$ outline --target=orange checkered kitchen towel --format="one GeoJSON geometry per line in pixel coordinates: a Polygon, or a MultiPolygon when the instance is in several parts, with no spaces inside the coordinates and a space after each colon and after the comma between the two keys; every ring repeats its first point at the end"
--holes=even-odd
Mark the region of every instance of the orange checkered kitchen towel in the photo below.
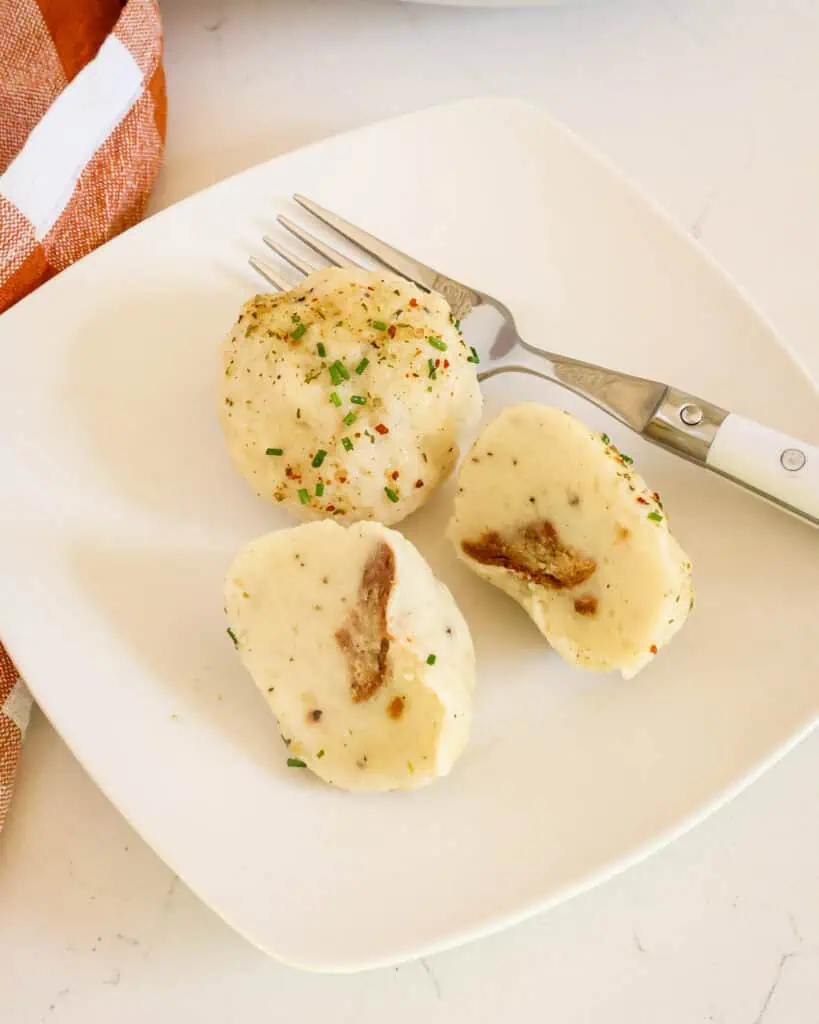
{"type": "MultiPolygon", "coordinates": [[[[140,219],[161,164],[165,132],[166,104],[160,16],[154,0],[0,0],[0,313],[50,277],[140,219]]],[[[31,701],[8,656],[0,644],[0,829],[8,808],[31,701]]]]}

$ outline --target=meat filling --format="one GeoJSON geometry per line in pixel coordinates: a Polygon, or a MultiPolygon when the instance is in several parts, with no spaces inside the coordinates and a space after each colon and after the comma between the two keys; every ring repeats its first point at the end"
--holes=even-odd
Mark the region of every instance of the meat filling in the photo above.
{"type": "Polygon", "coordinates": [[[336,631],[335,639],[347,658],[352,699],[355,704],[370,699],[385,681],[390,640],[387,631],[386,609],[395,578],[395,559],[391,546],[382,542],[377,546],[365,565],[358,593],[358,600],[343,626],[336,631]]]}
{"type": "Polygon", "coordinates": [[[571,589],[588,580],[597,568],[595,560],[562,543],[554,527],[550,522],[544,520],[530,523],[506,534],[490,531],[485,532],[476,540],[462,540],[462,549],[467,556],[482,564],[502,567],[536,584],[556,589],[571,589]]]}

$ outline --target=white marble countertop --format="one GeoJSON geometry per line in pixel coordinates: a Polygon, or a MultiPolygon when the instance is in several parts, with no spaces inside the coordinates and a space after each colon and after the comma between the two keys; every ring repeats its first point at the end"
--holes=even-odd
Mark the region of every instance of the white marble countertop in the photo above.
{"type": "MultiPolygon", "coordinates": [[[[0,848],[0,1013],[3,1024],[141,1024],[145,1021],[226,1024],[292,1020],[369,1024],[559,1020],[563,1024],[814,1024],[819,1009],[819,734],[809,740],[725,810],[649,861],[590,893],[504,934],[413,964],[351,977],[316,977],[279,966],[246,944],[183,887],[98,792],[42,717],[35,714],[24,755],[20,786],[0,848]]],[[[170,113],[167,164],[153,204],[157,209],[236,170],[304,143],[382,117],[460,96],[497,93],[523,95],[543,105],[606,155],[685,226],[719,259],[819,378],[819,133],[819,6],[811,0],[609,0],[561,10],[493,11],[418,7],[371,0],[165,0],[170,113]]]]}

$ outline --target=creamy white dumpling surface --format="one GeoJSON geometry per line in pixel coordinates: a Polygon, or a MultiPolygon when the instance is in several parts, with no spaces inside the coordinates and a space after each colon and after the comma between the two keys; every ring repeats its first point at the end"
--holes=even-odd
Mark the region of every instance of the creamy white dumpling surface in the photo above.
{"type": "Polygon", "coordinates": [[[328,783],[349,790],[413,789],[448,773],[466,745],[470,730],[476,662],[470,632],[453,598],[412,544],[398,533],[376,523],[362,523],[346,528],[330,520],[265,535],[247,544],[236,556],[226,579],[226,608],[230,632],[240,657],[276,717],[292,766],[308,768],[328,783]]]}
{"type": "Polygon", "coordinates": [[[376,520],[389,525],[401,520],[421,506],[457,464],[462,435],[477,423],[482,405],[474,356],[466,344],[445,300],[387,272],[329,268],[312,274],[301,286],[287,293],[258,295],[245,304],[222,349],[220,412],[230,454],[237,468],[257,494],[286,508],[303,521],[334,516],[340,521],[376,520]]]}
{"type": "Polygon", "coordinates": [[[691,562],[671,533],[664,505],[633,469],[631,459],[617,450],[608,439],[561,410],[535,404],[507,408],[483,430],[460,469],[454,512],[447,531],[460,557],[480,576],[506,592],[524,607],[552,647],[567,661],[582,668],[599,671],[618,670],[628,678],[645,667],[681,628],[693,604],[691,562]]]}

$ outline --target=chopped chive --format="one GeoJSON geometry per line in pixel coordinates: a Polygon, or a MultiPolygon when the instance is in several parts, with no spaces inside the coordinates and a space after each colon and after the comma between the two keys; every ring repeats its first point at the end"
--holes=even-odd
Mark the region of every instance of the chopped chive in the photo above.
{"type": "Polygon", "coordinates": [[[426,663],[431,666],[436,663],[437,657],[433,652],[427,656],[426,663]]]}
{"type": "Polygon", "coordinates": [[[440,351],[447,351],[447,344],[440,339],[435,338],[431,336],[427,338],[428,343],[436,349],[440,351]]]}
{"type": "Polygon", "coordinates": [[[320,449],[315,453],[312,463],[313,468],[317,468],[321,466],[327,454],[326,450],[320,449]]]}
{"type": "Polygon", "coordinates": [[[350,412],[344,416],[343,419],[344,424],[349,426],[353,424],[356,420],[356,415],[352,412],[350,412]]]}
{"type": "Polygon", "coordinates": [[[340,379],[347,380],[351,378],[348,370],[340,360],[336,360],[330,367],[331,371],[334,367],[340,379]]]}
{"type": "Polygon", "coordinates": [[[428,374],[431,379],[437,379],[437,374],[434,362],[431,358],[428,361],[428,374]]]}
{"type": "Polygon", "coordinates": [[[361,361],[355,368],[355,374],[361,375],[369,364],[369,359],[365,357],[361,361]]]}
{"type": "Polygon", "coordinates": [[[376,320],[371,320],[371,326],[375,329],[381,331],[387,331],[387,324],[382,321],[376,320]]]}
{"type": "Polygon", "coordinates": [[[611,443],[610,438],[606,433],[602,433],[601,435],[601,439],[605,445],[609,445],[611,443]]]}
{"type": "Polygon", "coordinates": [[[320,342],[317,347],[318,356],[322,358],[326,357],[327,351],[326,353],[326,348],[324,344],[320,342]]]}
{"type": "Polygon", "coordinates": [[[302,760],[294,757],[287,758],[287,766],[294,768],[303,768],[307,767],[306,763],[302,760]]]}
{"type": "Polygon", "coordinates": [[[340,407],[342,405],[342,401],[335,391],[330,394],[330,400],[336,407],[340,407]]]}
{"type": "Polygon", "coordinates": [[[283,448],[267,448],[265,453],[269,456],[279,456],[283,455],[283,448]]]}
{"type": "Polygon", "coordinates": [[[330,375],[332,383],[336,386],[340,385],[343,379],[337,367],[336,363],[329,365],[328,371],[330,375]]]}
{"type": "Polygon", "coordinates": [[[456,319],[455,321],[454,319],[454,326],[456,330],[460,330],[460,327],[461,323],[460,319],[456,319]]]}
{"type": "Polygon", "coordinates": [[[366,405],[367,401],[366,397],[358,395],[352,395],[350,400],[353,404],[362,405],[366,405]]]}
{"type": "Polygon", "coordinates": [[[299,323],[290,333],[291,338],[294,340],[298,340],[306,333],[306,327],[303,323],[299,323]]]}
{"type": "Polygon", "coordinates": [[[316,496],[321,497],[324,492],[324,485],[321,481],[316,485],[315,492],[316,496]]]}
{"type": "Polygon", "coordinates": [[[228,627],[226,631],[233,643],[238,650],[239,644],[238,639],[235,633],[232,628],[228,627]]]}
{"type": "Polygon", "coordinates": [[[470,347],[471,355],[467,358],[467,362],[478,364],[480,362],[480,358],[477,351],[474,347],[470,347]]]}
{"type": "Polygon", "coordinates": [[[310,500],[310,496],[307,490],[301,487],[298,492],[299,499],[302,504],[307,504],[310,500]]]}
{"type": "Polygon", "coordinates": [[[341,443],[345,450],[349,452],[353,449],[353,441],[348,437],[343,437],[341,443]]]}
{"type": "Polygon", "coordinates": [[[659,512],[653,511],[648,514],[648,519],[655,522],[660,522],[663,520],[663,516],[659,512]]]}
{"type": "Polygon", "coordinates": [[[394,490],[387,486],[385,486],[384,491],[387,497],[391,502],[396,503],[399,501],[399,496],[394,490]]]}
{"type": "Polygon", "coordinates": [[[325,751],[322,747],[317,753],[317,759],[322,759],[325,755],[325,751]]]}
{"type": "Polygon", "coordinates": [[[629,465],[633,464],[634,459],[628,455],[621,453],[621,459],[624,464],[629,465]]]}

